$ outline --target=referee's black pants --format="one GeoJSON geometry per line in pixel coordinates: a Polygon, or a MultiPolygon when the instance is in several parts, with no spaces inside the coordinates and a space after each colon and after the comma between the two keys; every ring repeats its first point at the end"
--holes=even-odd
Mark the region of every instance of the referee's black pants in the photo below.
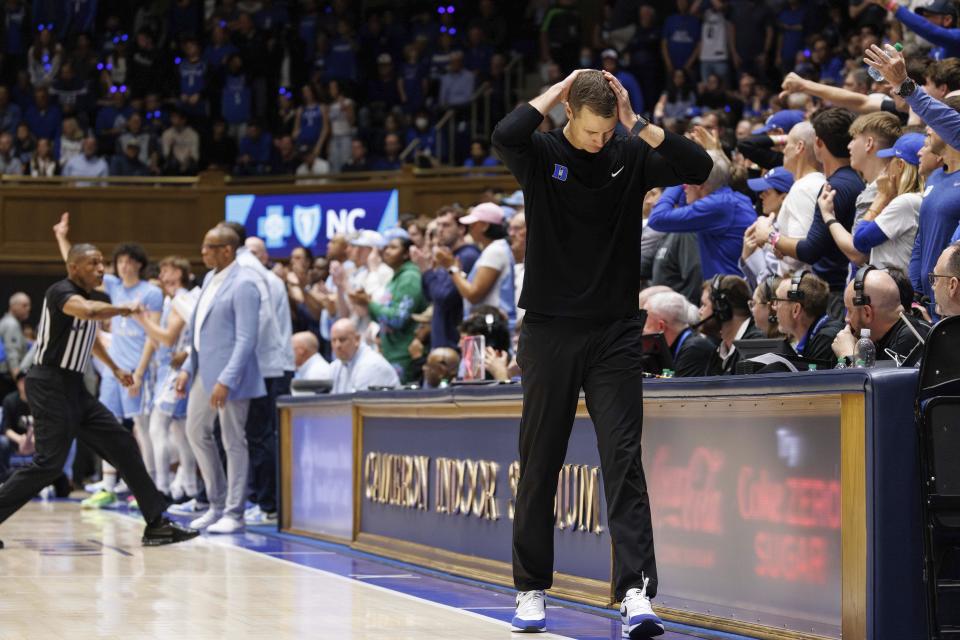
{"type": "Polygon", "coordinates": [[[614,574],[617,599],[622,599],[628,589],[642,586],[644,578],[650,578],[646,594],[653,598],[658,587],[649,501],[641,459],[642,403],[641,335],[644,323],[638,318],[602,322],[560,317],[550,317],[528,312],[522,324],[517,359],[521,369],[524,400],[520,430],[520,473],[513,528],[513,568],[515,587],[521,591],[551,588],[554,551],[554,499],[582,387],[596,432],[608,515],[608,525],[614,548],[614,574]]]}
{"type": "Polygon", "coordinates": [[[0,488],[0,522],[4,521],[31,499],[44,487],[54,482],[61,473],[74,438],[78,439],[116,468],[135,496],[144,519],[149,523],[161,516],[167,505],[165,499],[157,489],[147,472],[133,435],[121,426],[109,410],[85,389],[82,375],[55,368],[34,366],[28,374],[26,381],[27,400],[34,418],[36,452],[30,465],[15,472],[0,488]]]}

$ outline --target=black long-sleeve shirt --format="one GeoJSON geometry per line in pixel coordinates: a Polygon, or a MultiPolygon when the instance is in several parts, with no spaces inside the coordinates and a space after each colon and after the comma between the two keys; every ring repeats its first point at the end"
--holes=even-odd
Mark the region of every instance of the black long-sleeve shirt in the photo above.
{"type": "Polygon", "coordinates": [[[712,168],[712,160],[696,143],[668,132],[663,143],[655,150],[637,137],[617,134],[596,154],[574,148],[559,129],[544,133],[535,131],[544,117],[529,103],[516,108],[497,125],[492,137],[493,147],[524,189],[527,230],[526,271],[519,306],[527,310],[548,315],[602,319],[629,317],[638,311],[641,215],[643,196],[653,187],[704,183],[712,168]]]}
{"type": "Polygon", "coordinates": [[[782,165],[784,158],[783,153],[773,150],[773,139],[768,134],[756,134],[738,141],[737,146],[737,150],[745,157],[765,170],[769,170],[782,165]]]}

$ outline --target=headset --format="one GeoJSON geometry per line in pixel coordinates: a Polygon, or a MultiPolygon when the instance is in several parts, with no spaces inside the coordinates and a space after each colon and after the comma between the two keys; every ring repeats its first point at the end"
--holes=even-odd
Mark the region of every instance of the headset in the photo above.
{"type": "Polygon", "coordinates": [[[877,270],[877,268],[871,265],[865,265],[857,270],[854,280],[854,293],[853,304],[856,306],[869,306],[871,302],[870,296],[865,293],[865,279],[868,273],[873,270],[877,270]]]}
{"type": "Polygon", "coordinates": [[[802,302],[804,298],[804,292],[800,288],[804,276],[810,273],[810,271],[806,269],[801,269],[793,274],[791,278],[791,286],[787,294],[787,300],[794,302],[802,302]]]}
{"type": "MultiPolygon", "coordinates": [[[[768,276],[763,282],[764,291],[768,306],[771,300],[772,301],[776,294],[776,290],[773,284],[780,279],[776,276],[768,276]]],[[[776,313],[771,307],[768,316],[768,322],[772,324],[778,324],[778,319],[776,313]]]]}
{"type": "Polygon", "coordinates": [[[734,314],[733,307],[729,300],[727,291],[721,287],[723,276],[720,274],[716,274],[711,282],[710,298],[713,310],[713,315],[717,320],[721,324],[732,319],[734,314]]]}

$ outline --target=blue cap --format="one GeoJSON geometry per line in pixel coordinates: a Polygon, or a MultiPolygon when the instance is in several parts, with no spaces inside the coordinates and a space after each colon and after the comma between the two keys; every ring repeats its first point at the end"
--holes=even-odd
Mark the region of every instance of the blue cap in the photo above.
{"type": "Polygon", "coordinates": [[[909,133],[901,136],[891,148],[880,150],[875,154],[879,158],[899,158],[912,165],[919,166],[919,158],[918,153],[923,146],[925,141],[925,134],[917,133],[909,133]]]}
{"type": "Polygon", "coordinates": [[[795,125],[801,122],[805,119],[805,112],[798,110],[781,110],[771,115],[767,120],[764,126],[752,131],[752,134],[765,134],[776,128],[782,129],[787,134],[795,125]]]}
{"type": "Polygon", "coordinates": [[[385,241],[388,242],[394,239],[398,238],[409,241],[411,239],[409,233],[405,229],[398,227],[394,227],[384,231],[382,235],[385,241]]]}
{"type": "Polygon", "coordinates": [[[753,191],[760,192],[770,189],[774,189],[782,193],[788,192],[794,183],[794,178],[792,174],[781,166],[770,170],[760,178],[747,180],[748,187],[753,191]]]}
{"type": "Polygon", "coordinates": [[[956,16],[957,13],[956,8],[952,0],[930,0],[922,6],[916,8],[914,12],[921,15],[928,14],[951,15],[956,16]]]}

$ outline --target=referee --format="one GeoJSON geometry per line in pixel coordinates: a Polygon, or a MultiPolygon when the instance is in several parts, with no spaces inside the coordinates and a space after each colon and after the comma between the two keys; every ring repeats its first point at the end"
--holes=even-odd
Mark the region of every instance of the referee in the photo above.
{"type": "Polygon", "coordinates": [[[523,188],[526,206],[527,242],[525,282],[518,305],[526,310],[516,359],[522,371],[524,400],[520,431],[520,473],[513,532],[513,574],[518,593],[514,630],[535,632],[545,630],[544,590],[552,586],[554,503],[558,474],[563,463],[581,388],[596,431],[615,558],[615,595],[620,602],[624,637],[639,638],[662,634],[665,628],[649,604],[658,589],[649,503],[641,460],[642,396],[641,337],[643,326],[638,307],[642,199],[649,189],[705,181],[713,167],[710,157],[695,143],[651,124],[632,111],[627,93],[611,73],[581,69],[504,118],[493,131],[493,146],[523,188]],[[560,102],[564,104],[568,122],[562,129],[538,132],[543,117],[560,102]]]}
{"type": "Polygon", "coordinates": [[[95,290],[103,281],[104,269],[103,256],[92,244],[78,244],[71,248],[67,257],[68,277],[51,286],[45,293],[36,347],[35,364],[30,369],[26,379],[27,400],[34,419],[36,452],[30,466],[20,469],[0,487],[0,524],[60,475],[74,438],[79,438],[119,471],[134,494],[147,525],[142,538],[143,545],[152,546],[184,541],[198,535],[197,531],[182,527],[163,516],[167,503],[148,475],[133,436],[121,426],[110,412],[87,391],[83,383],[83,374],[93,354],[104,362],[125,387],[133,383],[132,375],[115,364],[96,337],[98,321],[118,316],[129,316],[134,308],[112,306],[105,294],[95,290]]]}

